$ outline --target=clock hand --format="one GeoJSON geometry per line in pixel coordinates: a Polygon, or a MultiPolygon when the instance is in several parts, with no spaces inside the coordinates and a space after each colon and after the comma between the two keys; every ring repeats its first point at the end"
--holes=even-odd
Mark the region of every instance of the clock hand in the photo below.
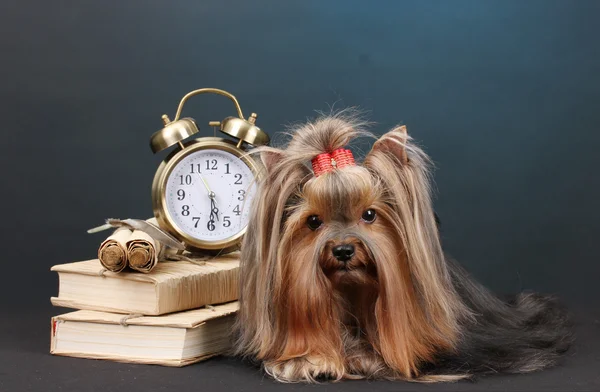
{"type": "Polygon", "coordinates": [[[211,197],[211,210],[209,220],[207,223],[207,227],[209,231],[211,231],[215,230],[215,217],[218,221],[219,220],[218,215],[217,216],[219,210],[218,209],[215,202],[214,197],[214,192],[211,197]]]}
{"type": "Polygon", "coordinates": [[[207,182],[203,176],[199,173],[197,174],[199,175],[201,180],[208,192],[209,197],[212,199],[213,199],[215,195],[213,191],[210,188],[207,182]]]}
{"type": "Polygon", "coordinates": [[[211,206],[210,221],[214,222],[214,220],[215,216],[217,220],[219,220],[218,215],[219,210],[218,209],[216,205],[216,200],[215,202],[216,195],[210,188],[207,181],[206,180],[201,174],[202,173],[198,173],[199,176],[201,180],[208,192],[208,195],[211,201],[211,206]]]}
{"type": "Polygon", "coordinates": [[[210,220],[213,220],[214,222],[214,218],[215,216],[217,220],[219,220],[218,213],[219,213],[219,209],[217,208],[216,203],[213,196],[212,198],[211,196],[211,207],[210,220]]]}

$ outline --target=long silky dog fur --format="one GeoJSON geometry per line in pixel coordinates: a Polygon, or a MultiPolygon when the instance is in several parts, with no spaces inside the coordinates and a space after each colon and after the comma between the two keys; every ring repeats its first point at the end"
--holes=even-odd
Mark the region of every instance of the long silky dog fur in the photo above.
{"type": "Polygon", "coordinates": [[[396,127],[377,140],[361,164],[315,177],[308,163],[319,154],[347,146],[357,137],[370,136],[360,118],[350,111],[342,111],[293,127],[289,144],[285,148],[266,147],[258,150],[265,167],[251,211],[248,229],[242,245],[241,264],[240,309],[236,325],[236,354],[255,360],[275,379],[285,382],[308,382],[362,378],[375,379],[382,378],[427,382],[452,381],[484,373],[526,373],[546,368],[555,364],[573,341],[568,313],[554,297],[524,292],[507,301],[500,299],[468,275],[462,267],[443,253],[431,199],[431,160],[407,135],[406,127],[396,127]],[[342,269],[330,255],[330,248],[341,241],[352,242],[358,251],[352,262],[342,269]],[[323,216],[323,226],[314,231],[306,229],[306,217],[311,214],[323,216]],[[369,225],[359,218],[365,207],[377,211],[377,220],[369,225]]]}

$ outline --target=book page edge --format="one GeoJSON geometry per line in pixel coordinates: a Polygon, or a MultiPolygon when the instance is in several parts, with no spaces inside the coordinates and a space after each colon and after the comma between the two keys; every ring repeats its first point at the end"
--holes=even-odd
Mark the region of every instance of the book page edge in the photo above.
{"type": "Polygon", "coordinates": [[[111,313],[128,314],[142,313],[142,314],[150,316],[160,316],[161,314],[156,313],[155,310],[149,309],[131,309],[115,308],[103,306],[91,305],[87,303],[69,299],[65,299],[58,297],[51,297],[51,302],[53,306],[84,310],[91,310],[111,313]]]}
{"type": "Polygon", "coordinates": [[[53,350],[51,353],[53,355],[88,359],[95,360],[109,360],[124,363],[158,365],[172,367],[181,367],[202,361],[222,354],[209,354],[186,359],[175,359],[171,360],[167,359],[163,360],[143,358],[127,357],[123,357],[115,355],[108,355],[89,353],[85,353],[62,351],[53,350]]]}

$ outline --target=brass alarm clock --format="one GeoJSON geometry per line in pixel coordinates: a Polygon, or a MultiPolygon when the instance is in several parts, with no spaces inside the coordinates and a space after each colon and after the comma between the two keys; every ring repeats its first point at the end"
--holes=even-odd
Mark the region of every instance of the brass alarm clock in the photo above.
{"type": "Polygon", "coordinates": [[[246,120],[236,98],[228,92],[213,88],[204,88],[189,92],[181,100],[174,119],[170,121],[167,115],[161,116],[165,127],[153,134],[150,140],[151,150],[156,153],[172,146],[177,146],[159,166],[152,183],[152,201],[154,213],[160,227],[182,241],[190,251],[203,251],[211,253],[223,253],[237,249],[246,230],[249,216],[249,209],[256,192],[256,179],[260,172],[260,163],[247,154],[246,145],[257,146],[269,144],[269,136],[255,124],[257,116],[254,112],[246,120]],[[205,137],[183,141],[200,131],[193,118],[180,118],[183,107],[187,100],[193,96],[205,93],[219,94],[231,99],[237,111],[237,117],[228,117],[221,121],[210,121],[209,125],[218,128],[223,133],[233,138],[205,137]]]}

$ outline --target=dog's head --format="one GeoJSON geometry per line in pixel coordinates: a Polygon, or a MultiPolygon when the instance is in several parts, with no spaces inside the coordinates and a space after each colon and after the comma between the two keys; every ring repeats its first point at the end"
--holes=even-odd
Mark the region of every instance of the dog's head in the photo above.
{"type": "Polygon", "coordinates": [[[393,232],[393,226],[389,220],[394,218],[385,200],[381,182],[365,168],[360,166],[350,166],[342,169],[336,169],[309,180],[296,193],[293,198],[293,204],[289,205],[283,231],[282,244],[286,249],[288,268],[293,269],[295,274],[305,273],[312,274],[319,273],[306,264],[311,262],[330,282],[333,289],[343,289],[350,285],[377,285],[377,266],[374,254],[382,252],[392,253],[398,251],[393,232]]]}
{"type": "Polygon", "coordinates": [[[241,267],[241,306],[238,322],[240,352],[268,361],[279,361],[314,353],[330,358],[343,368],[344,334],[345,317],[350,312],[374,348],[399,375],[409,378],[416,374],[419,362],[430,360],[436,350],[452,349],[457,336],[457,320],[462,309],[450,282],[440,244],[430,196],[427,156],[411,142],[404,127],[397,127],[377,140],[361,164],[347,163],[343,166],[326,160],[357,137],[366,133],[361,130],[363,124],[342,113],[317,119],[294,130],[290,143],[285,149],[265,148],[260,151],[266,169],[251,214],[250,223],[242,246],[241,267]],[[325,169],[314,163],[317,158],[324,158],[325,169]]]}

